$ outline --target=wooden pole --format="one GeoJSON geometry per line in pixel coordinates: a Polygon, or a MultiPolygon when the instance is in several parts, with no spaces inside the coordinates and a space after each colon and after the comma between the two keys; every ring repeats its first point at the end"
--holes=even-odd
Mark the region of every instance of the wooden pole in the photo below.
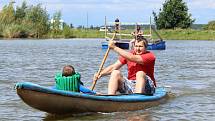
{"type": "Polygon", "coordinates": [[[162,38],[155,29],[153,26],[152,29],[162,42],[163,39],[162,38]]]}
{"type": "Polygon", "coordinates": [[[105,37],[107,37],[107,28],[108,30],[107,26],[106,15],[105,18],[105,37]]]}
{"type": "Polygon", "coordinates": [[[152,39],[152,26],[151,19],[151,15],[150,18],[150,33],[152,39]]]}
{"type": "MultiPolygon", "coordinates": [[[[101,72],[104,64],[106,60],[110,50],[109,46],[105,54],[101,64],[97,73],[99,76],[101,72]]],[[[98,79],[94,80],[93,79],[93,83],[91,87],[92,92],[94,88],[98,79]]],[[[115,32],[111,40],[113,41],[116,35],[116,34],[115,32]]]]}

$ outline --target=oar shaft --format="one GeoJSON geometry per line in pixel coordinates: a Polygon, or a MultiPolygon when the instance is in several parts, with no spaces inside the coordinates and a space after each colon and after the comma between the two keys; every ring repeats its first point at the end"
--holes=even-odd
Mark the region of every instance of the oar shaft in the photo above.
{"type": "MultiPolygon", "coordinates": [[[[101,64],[97,73],[99,76],[101,72],[104,64],[106,60],[110,50],[109,46],[105,54],[101,64]]],[[[91,87],[92,92],[94,88],[98,79],[94,80],[93,79],[93,83],[91,87]]],[[[116,34],[115,32],[111,40],[112,41],[113,41],[116,35],[116,34]]]]}
{"type": "MultiPolygon", "coordinates": [[[[109,46],[108,48],[103,59],[98,71],[97,73],[99,76],[101,72],[105,62],[109,53],[110,50],[109,46]]],[[[91,88],[91,90],[93,90],[98,79],[94,80],[93,79],[93,84],[91,88]]]]}

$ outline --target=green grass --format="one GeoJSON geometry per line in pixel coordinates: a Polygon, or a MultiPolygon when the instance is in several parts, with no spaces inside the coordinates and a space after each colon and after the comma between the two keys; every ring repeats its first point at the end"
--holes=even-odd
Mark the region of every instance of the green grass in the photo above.
{"type": "MultiPolygon", "coordinates": [[[[215,31],[213,30],[203,30],[185,29],[177,29],[175,30],[159,30],[157,31],[164,40],[215,40],[215,31]]],[[[85,33],[85,36],[82,35],[82,37],[93,38],[103,38],[104,36],[104,32],[101,32],[97,30],[88,30],[87,34],[87,36],[85,32],[77,33],[76,34],[80,36],[81,34],[85,33]]],[[[123,30],[125,31],[121,31],[121,33],[125,33],[129,34],[134,30],[123,30]]],[[[152,32],[153,37],[154,39],[158,39],[158,38],[154,32],[152,32]]],[[[149,30],[143,30],[144,34],[149,34],[149,30]]],[[[133,38],[130,36],[124,36],[121,38],[133,38]]],[[[110,39],[112,35],[109,35],[110,39]]]]}
{"type": "MultiPolygon", "coordinates": [[[[185,29],[177,29],[175,30],[159,30],[157,31],[164,40],[215,40],[215,31],[213,30],[203,30],[185,29]]],[[[85,30],[81,30],[75,29],[74,28],[73,33],[76,38],[104,38],[104,32],[100,32],[99,30],[90,30],[92,29],[85,30]]],[[[124,30],[120,32],[122,33],[126,33],[129,34],[134,30],[124,30]]],[[[158,39],[158,38],[154,32],[152,32],[153,36],[154,39],[158,39]]],[[[144,34],[149,34],[149,30],[143,30],[144,34]]],[[[133,38],[130,36],[124,36],[121,38],[133,38]]],[[[110,39],[112,36],[113,35],[109,35],[110,39]]]]}
{"type": "Polygon", "coordinates": [[[164,40],[215,40],[215,31],[209,30],[201,30],[185,29],[187,30],[182,29],[178,29],[176,30],[159,30],[158,32],[164,40]]]}
{"type": "MultiPolygon", "coordinates": [[[[163,39],[164,40],[215,40],[215,30],[203,30],[185,29],[177,29],[175,30],[159,30],[157,31],[163,39]]],[[[62,32],[61,32],[53,37],[54,36],[50,33],[45,36],[45,38],[103,38],[105,37],[105,33],[98,30],[92,29],[72,29],[67,32],[67,37],[64,36],[62,32]]],[[[130,34],[133,30],[129,29],[131,30],[122,30],[121,33],[125,33],[130,34]]],[[[152,38],[154,39],[158,39],[158,38],[154,32],[152,32],[153,36],[152,38]]],[[[149,34],[149,30],[147,29],[143,31],[145,35],[146,34],[149,34]]],[[[131,36],[122,36],[122,38],[126,38],[130,39],[133,37],[131,36]]],[[[5,34],[0,32],[0,37],[4,37],[7,38],[7,37],[3,35],[5,34]]],[[[107,35],[111,38],[112,38],[112,35],[107,35]]]]}
{"type": "Polygon", "coordinates": [[[85,29],[74,29],[72,30],[74,37],[79,38],[104,38],[104,34],[105,36],[104,32],[100,32],[99,30],[85,29]]]}

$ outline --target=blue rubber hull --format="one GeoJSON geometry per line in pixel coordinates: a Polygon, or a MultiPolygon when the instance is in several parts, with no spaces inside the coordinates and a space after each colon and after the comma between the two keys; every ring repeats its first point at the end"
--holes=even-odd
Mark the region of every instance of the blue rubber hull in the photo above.
{"type": "MultiPolygon", "coordinates": [[[[122,49],[129,49],[129,42],[118,42],[117,41],[116,46],[122,49]]],[[[108,42],[102,42],[102,49],[107,49],[108,47],[108,42]]]]}
{"type": "Polygon", "coordinates": [[[50,113],[57,114],[76,113],[97,112],[109,112],[126,111],[139,110],[160,104],[164,101],[167,94],[164,88],[158,88],[156,89],[156,93],[152,96],[148,96],[139,94],[125,95],[109,96],[111,95],[92,95],[74,92],[59,90],[54,89],[27,82],[22,82],[24,83],[17,83],[16,86],[17,93],[24,102],[30,106],[37,109],[50,113]]]}
{"type": "Polygon", "coordinates": [[[153,43],[149,43],[147,47],[147,50],[165,50],[166,48],[166,46],[165,41],[159,41],[161,42],[153,43]]]}

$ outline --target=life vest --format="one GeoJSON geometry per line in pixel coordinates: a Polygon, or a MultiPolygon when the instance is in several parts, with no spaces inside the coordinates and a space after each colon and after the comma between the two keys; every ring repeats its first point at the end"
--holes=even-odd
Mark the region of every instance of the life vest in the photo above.
{"type": "Polygon", "coordinates": [[[79,88],[81,83],[83,83],[80,81],[81,75],[78,73],[76,73],[71,76],[66,76],[68,77],[62,76],[62,73],[57,73],[55,76],[56,88],[60,90],[72,91],[76,92],[80,92],[80,88],[79,88]]]}

